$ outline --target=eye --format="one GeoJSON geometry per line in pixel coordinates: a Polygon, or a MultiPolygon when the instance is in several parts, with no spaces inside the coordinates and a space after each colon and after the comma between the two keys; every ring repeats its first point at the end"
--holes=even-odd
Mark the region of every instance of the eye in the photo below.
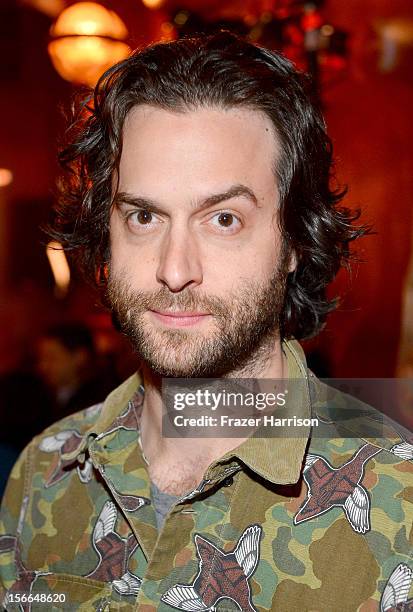
{"type": "Polygon", "coordinates": [[[161,223],[160,219],[150,211],[145,209],[137,209],[126,215],[126,220],[129,227],[134,230],[147,230],[152,228],[157,224],[161,223]]]}
{"type": "Polygon", "coordinates": [[[242,225],[241,221],[237,216],[232,213],[228,211],[220,211],[213,216],[210,220],[211,223],[216,230],[221,231],[225,233],[233,233],[241,229],[242,225]]]}
{"type": "Polygon", "coordinates": [[[136,213],[136,221],[140,224],[147,224],[151,222],[152,220],[152,213],[146,210],[141,210],[137,212],[136,213]]]}

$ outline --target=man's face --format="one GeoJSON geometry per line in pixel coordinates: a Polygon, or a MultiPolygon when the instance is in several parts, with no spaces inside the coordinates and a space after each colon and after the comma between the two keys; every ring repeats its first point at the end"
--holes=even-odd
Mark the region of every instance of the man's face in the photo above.
{"type": "Polygon", "coordinates": [[[279,153],[276,137],[269,118],[255,110],[210,108],[176,113],[149,106],[137,106],[129,113],[124,126],[122,155],[120,161],[118,194],[111,214],[110,227],[111,254],[108,296],[116,316],[142,359],[159,375],[184,377],[221,376],[260,361],[274,346],[278,330],[278,318],[283,305],[285,282],[290,259],[282,255],[281,238],[277,224],[278,194],[273,168],[279,153]]]}

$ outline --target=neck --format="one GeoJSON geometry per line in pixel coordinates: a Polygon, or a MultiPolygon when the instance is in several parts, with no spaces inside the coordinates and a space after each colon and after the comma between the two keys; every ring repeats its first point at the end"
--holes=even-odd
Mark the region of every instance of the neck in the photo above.
{"type": "MultiPolygon", "coordinates": [[[[156,461],[185,464],[191,458],[196,458],[207,465],[243,442],[248,438],[167,438],[162,436],[162,378],[144,365],[142,371],[145,390],[145,398],[141,421],[141,444],[148,462],[150,466],[156,461]]],[[[266,349],[262,347],[255,357],[245,366],[239,369],[231,371],[226,378],[255,378],[259,379],[272,378],[288,378],[287,360],[283,352],[279,339],[266,349]]]]}

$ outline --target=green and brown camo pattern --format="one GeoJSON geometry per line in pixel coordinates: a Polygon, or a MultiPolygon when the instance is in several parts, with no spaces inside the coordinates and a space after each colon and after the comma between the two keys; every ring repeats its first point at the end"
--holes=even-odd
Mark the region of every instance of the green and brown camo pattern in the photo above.
{"type": "MultiPolygon", "coordinates": [[[[138,444],[139,421],[144,391],[137,376],[133,376],[104,402],[58,422],[32,441],[14,467],[3,502],[0,529],[0,597],[6,610],[36,611],[40,610],[133,611],[147,612],[181,610],[312,612],[389,612],[413,610],[413,438],[402,436],[389,421],[380,437],[321,437],[301,441],[247,440],[248,452],[244,455],[236,449],[211,465],[197,489],[180,500],[169,512],[160,535],[157,530],[147,469],[138,444]],[[65,594],[65,604],[12,604],[10,593],[65,594]]],[[[320,399],[321,384],[313,377],[312,411],[326,423],[339,419],[340,393],[328,408],[320,399]]],[[[289,343],[289,359],[303,360],[295,344],[289,343]]],[[[364,416],[375,427],[375,413],[367,410],[364,416]]]]}

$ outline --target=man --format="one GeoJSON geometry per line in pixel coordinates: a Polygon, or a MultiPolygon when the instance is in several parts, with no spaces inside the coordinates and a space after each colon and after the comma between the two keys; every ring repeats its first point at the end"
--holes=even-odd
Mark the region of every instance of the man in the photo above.
{"type": "Polygon", "coordinates": [[[285,58],[224,32],[213,36],[155,45],[135,54],[108,72],[96,89],[93,106],[85,107],[61,159],[67,170],[54,234],[77,254],[87,272],[102,284],[118,324],[132,341],[143,368],[100,404],[62,420],[33,440],[15,466],[4,501],[0,565],[6,605],[25,610],[51,602],[53,609],[88,610],[246,610],[315,611],[395,610],[408,600],[413,571],[411,555],[411,463],[402,457],[409,445],[387,424],[385,435],[360,439],[347,422],[348,435],[325,438],[311,434],[308,426],[300,436],[262,437],[162,437],[162,379],[287,379],[301,382],[295,393],[294,414],[305,421],[312,413],[334,427],[333,408],[322,406],[314,390],[320,387],[306,368],[303,352],[295,340],[317,333],[333,305],[325,299],[325,288],[349,255],[349,243],[364,232],[353,224],[357,217],[338,205],[343,194],[330,190],[331,149],[322,119],[305,94],[305,81],[285,58]]]}

